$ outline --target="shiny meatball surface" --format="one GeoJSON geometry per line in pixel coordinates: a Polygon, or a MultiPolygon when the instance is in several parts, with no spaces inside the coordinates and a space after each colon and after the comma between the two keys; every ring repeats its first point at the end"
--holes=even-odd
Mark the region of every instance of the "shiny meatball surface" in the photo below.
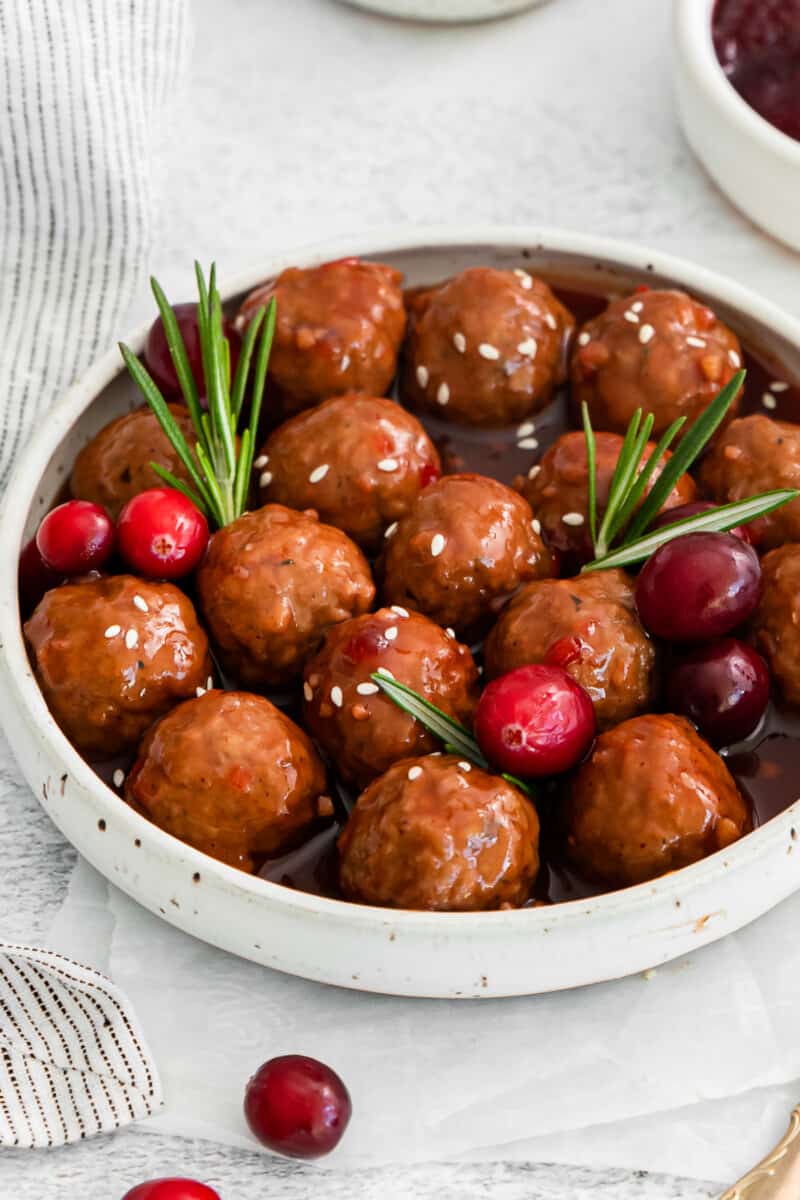
{"type": "Polygon", "coordinates": [[[153,721],[209,683],[213,671],[206,637],[189,599],[172,584],[147,582],[125,574],[70,583],[47,592],[23,628],[39,684],[54,718],[79,752],[106,760],[134,748],[153,721]]]}
{"type": "MultiPolygon", "coordinates": [[[[589,522],[588,483],[588,466],[585,435],[581,430],[561,435],[528,474],[516,484],[540,522],[548,544],[560,552],[585,561],[591,554],[591,538],[589,522]]],[[[595,443],[598,517],[605,512],[611,482],[623,444],[623,436],[613,433],[595,432],[595,443]]],[[[663,506],[662,511],[690,502],[696,497],[696,485],[687,473],[679,478],[663,506]]],[[[659,466],[651,477],[646,489],[647,495],[664,467],[659,466]]],[[[641,461],[643,466],[655,447],[655,443],[648,442],[641,461]]]]}
{"type": "Polygon", "coordinates": [[[327,627],[369,609],[374,596],[374,587],[367,562],[358,547],[339,530],[319,522],[312,516],[273,503],[237,519],[214,534],[197,576],[199,604],[221,660],[232,676],[250,687],[286,686],[298,678],[307,659],[317,651],[327,627]]]}
{"type": "Polygon", "coordinates": [[[152,728],[142,743],[137,760],[127,778],[125,792],[127,801],[161,828],[207,854],[246,871],[256,871],[265,858],[291,846],[323,811],[330,812],[330,798],[321,798],[326,785],[324,766],[305,732],[265,698],[248,693],[215,690],[180,705],[152,728]]]}
{"type": "Polygon", "coordinates": [[[328,631],[322,649],[306,666],[304,682],[304,719],[307,728],[334,762],[343,778],[361,788],[402,757],[434,751],[439,743],[420,723],[405,713],[371,681],[371,675],[380,669],[412,688],[458,721],[470,726],[477,698],[477,670],[470,651],[424,615],[401,608],[387,608],[336,625],[328,631]]]}
{"type": "Polygon", "coordinates": [[[399,405],[389,400],[356,394],[334,398],[287,421],[270,436],[259,459],[262,501],[275,501],[298,509],[315,508],[321,519],[341,529],[367,551],[379,548],[386,527],[406,515],[421,489],[440,475],[439,455],[419,421],[399,405]]]}
{"type": "Polygon", "coordinates": [[[484,646],[486,677],[492,679],[523,665],[543,663],[563,667],[591,696],[599,728],[606,728],[646,710],[655,703],[657,692],[657,649],[640,624],[635,611],[633,581],[623,570],[613,570],[587,574],[565,580],[545,579],[528,585],[505,607],[484,646]]]}
{"type": "Polygon", "coordinates": [[[351,900],[392,908],[447,911],[476,911],[519,906],[527,902],[538,871],[538,819],[533,805],[512,784],[448,755],[406,759],[396,764],[361,793],[339,840],[341,890],[351,900]]]}
{"type": "MultiPolygon", "coordinates": [[[[188,476],[175,451],[149,407],[142,407],[115,419],[98,432],[77,455],[71,476],[70,489],[73,497],[94,502],[105,507],[114,519],[131,497],[149,488],[162,486],[163,482],[150,465],[153,461],[186,483],[188,476]]],[[[186,405],[168,404],[170,412],[190,445],[197,439],[186,405]]]]}
{"type": "Polygon", "coordinates": [[[624,433],[637,408],[655,415],[654,433],[658,437],[677,417],[686,416],[688,429],[742,364],[739,340],[716,316],[712,310],[681,291],[645,290],[611,302],[603,313],[584,324],[576,340],[571,361],[571,397],[576,414],[582,401],[587,402],[594,428],[624,433]]]}
{"type": "MultiPolygon", "coordinates": [[[[700,476],[701,487],[719,504],[737,501],[759,493],[781,488],[800,489],[800,426],[757,413],[734,421],[720,436],[703,463],[700,476]]],[[[770,549],[785,543],[800,540],[800,499],[796,499],[758,520],[750,527],[759,546],[770,549]]]]}
{"type": "Polygon", "coordinates": [[[553,573],[551,557],[534,525],[530,506],[521,496],[497,481],[480,475],[448,475],[422,491],[411,511],[387,537],[381,566],[384,600],[422,611],[440,624],[468,634],[484,619],[490,617],[521,584],[553,573]]]}
{"type": "Polygon", "coordinates": [[[258,309],[275,297],[277,304],[277,323],[269,366],[269,380],[272,396],[285,416],[312,406],[330,397],[358,390],[380,397],[388,390],[396,371],[398,351],[404,334],[406,319],[401,288],[402,273],[388,266],[348,258],[313,268],[288,268],[278,278],[259,287],[244,300],[235,324],[245,328],[258,309]]]}
{"type": "Polygon", "coordinates": [[[800,706],[800,544],[786,544],[768,553],[762,560],[762,591],[760,603],[753,620],[752,630],[754,643],[767,660],[772,675],[789,703],[800,706]]]}
{"type": "Polygon", "coordinates": [[[524,271],[472,268],[438,286],[416,292],[411,298],[402,395],[412,407],[428,410],[447,420],[476,426],[507,425],[543,408],[565,376],[564,349],[575,320],[545,283],[524,271]]]}
{"type": "Polygon", "coordinates": [[[592,753],[571,782],[566,802],[567,854],[585,876],[612,888],[640,883],[688,865],[732,844],[751,828],[750,812],[725,764],[684,717],[651,714],[635,717],[600,735],[592,753]]]}

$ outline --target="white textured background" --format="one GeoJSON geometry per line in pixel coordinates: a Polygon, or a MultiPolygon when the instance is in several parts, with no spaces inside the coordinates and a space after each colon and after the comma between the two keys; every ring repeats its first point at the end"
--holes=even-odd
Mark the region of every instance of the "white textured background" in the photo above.
{"type": "MultiPolygon", "coordinates": [[[[326,0],[194,0],[196,34],[183,112],[163,133],[163,202],[151,265],[175,300],[190,292],[192,258],[217,259],[224,280],[275,249],[393,222],[408,224],[485,221],[546,223],[638,240],[689,257],[729,274],[800,314],[799,257],[761,235],[726,203],[693,160],[676,126],[670,86],[669,0],[555,0],[536,12],[493,24],[455,28],[396,24],[326,0]]],[[[260,1197],[411,1200],[702,1200],[722,1189],[626,1172],[590,1172],[543,1166],[457,1165],[341,1177],[239,1151],[132,1133],[48,1154],[5,1153],[0,1160],[1,1200],[119,1200],[127,1188],[149,1175],[192,1173],[218,1186],[224,1200],[255,1200],[260,1197]]],[[[6,745],[0,746],[0,936],[23,940],[40,939],[62,897],[74,857],[24,786],[6,745]]],[[[150,316],[151,302],[143,286],[130,321],[150,316]]]]}

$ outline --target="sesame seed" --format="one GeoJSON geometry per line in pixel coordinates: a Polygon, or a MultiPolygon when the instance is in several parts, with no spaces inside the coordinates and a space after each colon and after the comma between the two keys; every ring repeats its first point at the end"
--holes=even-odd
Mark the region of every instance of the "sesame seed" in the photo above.
{"type": "Polygon", "coordinates": [[[541,471],[541,467],[539,464],[535,464],[529,469],[527,477],[530,480],[534,479],[541,471]]]}
{"type": "Polygon", "coordinates": [[[488,343],[481,343],[478,348],[478,352],[480,356],[487,360],[498,360],[500,357],[500,351],[494,346],[488,343]]]}
{"type": "Polygon", "coordinates": [[[118,788],[121,787],[124,782],[125,774],[123,770],[118,768],[114,771],[113,776],[113,780],[114,786],[118,788]]]}
{"type": "Polygon", "coordinates": [[[466,772],[471,771],[472,767],[470,763],[465,760],[458,761],[459,768],[466,772]]]}
{"type": "Polygon", "coordinates": [[[535,429],[535,424],[531,421],[526,421],[517,428],[517,437],[519,438],[528,436],[534,433],[535,429]]]}
{"type": "Polygon", "coordinates": [[[104,637],[108,639],[117,636],[121,631],[121,626],[118,624],[112,624],[105,629],[104,633],[104,637]]]}
{"type": "Polygon", "coordinates": [[[765,392],[762,397],[762,403],[765,408],[772,410],[776,408],[777,404],[777,399],[771,392],[765,392]]]}
{"type": "Polygon", "coordinates": [[[655,330],[653,326],[649,324],[643,324],[639,331],[639,341],[643,344],[648,344],[655,335],[655,330]]]}
{"type": "Polygon", "coordinates": [[[356,690],[359,695],[372,695],[377,694],[380,690],[377,684],[370,682],[362,682],[357,685],[356,690]]]}
{"type": "Polygon", "coordinates": [[[330,695],[331,702],[337,707],[341,708],[343,703],[343,695],[342,690],[337,684],[331,688],[330,695]]]}
{"type": "Polygon", "coordinates": [[[449,403],[450,393],[449,387],[446,382],[442,382],[438,389],[436,398],[437,402],[441,406],[445,406],[449,403]]]}
{"type": "Polygon", "coordinates": [[[264,488],[270,485],[273,479],[273,473],[267,470],[260,475],[259,482],[260,487],[264,488]]]}
{"type": "Polygon", "coordinates": [[[630,310],[637,314],[641,312],[644,306],[643,301],[639,300],[630,305],[630,310]]]}
{"type": "Polygon", "coordinates": [[[455,640],[456,636],[455,631],[452,627],[447,627],[445,630],[446,636],[452,640],[455,640]]]}
{"type": "Polygon", "coordinates": [[[133,604],[138,610],[145,613],[149,612],[149,608],[146,602],[142,596],[135,594],[133,597],[133,604]]]}
{"type": "Polygon", "coordinates": [[[387,539],[391,537],[396,531],[398,527],[398,522],[396,521],[390,524],[387,528],[384,533],[384,538],[387,539]]]}
{"type": "Polygon", "coordinates": [[[377,668],[376,673],[380,675],[384,676],[390,679],[394,680],[395,678],[392,672],[387,668],[382,666],[377,668]]]}
{"type": "Polygon", "coordinates": [[[518,449],[530,450],[534,450],[538,448],[539,444],[538,440],[532,436],[527,438],[524,438],[517,443],[518,449]]]}
{"type": "Polygon", "coordinates": [[[686,337],[686,344],[697,348],[706,348],[706,340],[692,335],[686,337]]]}
{"type": "Polygon", "coordinates": [[[141,688],[139,694],[140,697],[144,697],[146,693],[146,688],[141,688]]]}
{"type": "Polygon", "coordinates": [[[416,765],[409,768],[407,774],[408,781],[414,781],[422,775],[422,766],[416,765]]]}
{"type": "Polygon", "coordinates": [[[384,637],[389,641],[393,641],[397,639],[398,633],[398,629],[395,625],[390,627],[387,627],[384,631],[384,637]]]}
{"type": "Polygon", "coordinates": [[[575,512],[568,512],[562,516],[562,520],[566,525],[575,527],[583,525],[585,519],[582,513],[575,512]]]}
{"type": "Polygon", "coordinates": [[[555,317],[552,313],[548,312],[545,315],[544,319],[547,326],[553,330],[556,330],[558,327],[558,323],[555,317]]]}
{"type": "Polygon", "coordinates": [[[536,339],[532,337],[530,337],[517,345],[517,352],[522,355],[527,357],[534,358],[537,352],[538,346],[536,339]]]}
{"type": "Polygon", "coordinates": [[[455,347],[458,352],[463,354],[466,349],[466,340],[465,336],[462,332],[458,331],[453,334],[453,342],[455,347]]]}
{"type": "Polygon", "coordinates": [[[209,691],[213,689],[214,685],[213,676],[208,676],[206,683],[206,687],[209,691]]]}
{"type": "Polygon", "coordinates": [[[199,698],[206,694],[206,689],[198,685],[195,690],[195,697],[199,698]]]}
{"type": "Polygon", "coordinates": [[[419,386],[424,389],[427,385],[429,381],[429,372],[426,366],[422,365],[418,365],[416,369],[416,378],[419,386]]]}
{"type": "Polygon", "coordinates": [[[769,386],[771,391],[775,393],[781,393],[789,390],[790,385],[784,381],[772,381],[769,386]]]}
{"type": "Polygon", "coordinates": [[[402,618],[408,618],[409,614],[408,610],[401,606],[397,605],[392,605],[390,610],[402,618]]]}
{"type": "Polygon", "coordinates": [[[728,353],[729,363],[737,370],[741,365],[741,358],[737,351],[731,349],[728,353]]]}
{"type": "Polygon", "coordinates": [[[313,689],[307,681],[303,684],[303,693],[305,701],[310,703],[313,699],[314,695],[313,689]]]}
{"type": "Polygon", "coordinates": [[[399,465],[398,460],[391,458],[380,460],[377,464],[378,469],[383,472],[390,473],[396,471],[399,465]]]}
{"type": "Polygon", "coordinates": [[[541,535],[541,522],[536,518],[534,518],[531,523],[534,534],[541,535]]]}
{"type": "Polygon", "coordinates": [[[431,540],[430,552],[433,557],[438,557],[443,551],[445,547],[445,537],[440,533],[436,533],[431,540]]]}
{"type": "Polygon", "coordinates": [[[253,464],[255,468],[260,470],[267,466],[269,459],[269,455],[263,454],[256,458],[253,464]]]}
{"type": "Polygon", "coordinates": [[[577,341],[579,346],[584,346],[588,344],[591,340],[591,336],[588,331],[582,331],[578,336],[577,341]]]}
{"type": "Polygon", "coordinates": [[[135,648],[138,644],[138,633],[136,629],[132,628],[125,633],[125,642],[126,648],[131,649],[135,648]]]}
{"type": "Polygon", "coordinates": [[[340,364],[340,372],[345,372],[348,368],[350,364],[350,354],[345,353],[342,358],[340,364]]]}
{"type": "Polygon", "coordinates": [[[315,468],[309,475],[309,482],[313,484],[322,480],[328,472],[329,468],[329,464],[324,464],[315,468]]]}
{"type": "Polygon", "coordinates": [[[533,285],[533,280],[528,272],[517,267],[514,272],[519,279],[522,287],[526,290],[530,290],[533,285]]]}
{"type": "Polygon", "coordinates": [[[625,320],[630,323],[637,324],[639,323],[639,318],[636,312],[634,312],[631,310],[626,310],[623,315],[625,320]]]}

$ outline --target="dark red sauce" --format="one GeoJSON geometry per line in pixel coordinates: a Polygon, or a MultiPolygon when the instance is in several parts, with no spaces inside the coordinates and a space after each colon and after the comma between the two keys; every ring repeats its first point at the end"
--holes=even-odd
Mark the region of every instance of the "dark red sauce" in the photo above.
{"type": "Polygon", "coordinates": [[[771,124],[794,139],[800,140],[800,0],[717,0],[712,19],[712,31],[716,54],[731,84],[749,105],[771,124]]]}

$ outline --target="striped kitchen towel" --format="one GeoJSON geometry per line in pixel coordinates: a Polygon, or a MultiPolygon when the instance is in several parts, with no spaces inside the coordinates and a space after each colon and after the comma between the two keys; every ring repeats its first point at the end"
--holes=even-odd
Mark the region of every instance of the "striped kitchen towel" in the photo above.
{"type": "Polygon", "coordinates": [[[164,1103],[157,1069],[129,1003],[115,985],[102,974],[50,951],[0,942],[0,1146],[31,1148],[57,1146],[109,1131],[155,1113],[164,1103]]]}

